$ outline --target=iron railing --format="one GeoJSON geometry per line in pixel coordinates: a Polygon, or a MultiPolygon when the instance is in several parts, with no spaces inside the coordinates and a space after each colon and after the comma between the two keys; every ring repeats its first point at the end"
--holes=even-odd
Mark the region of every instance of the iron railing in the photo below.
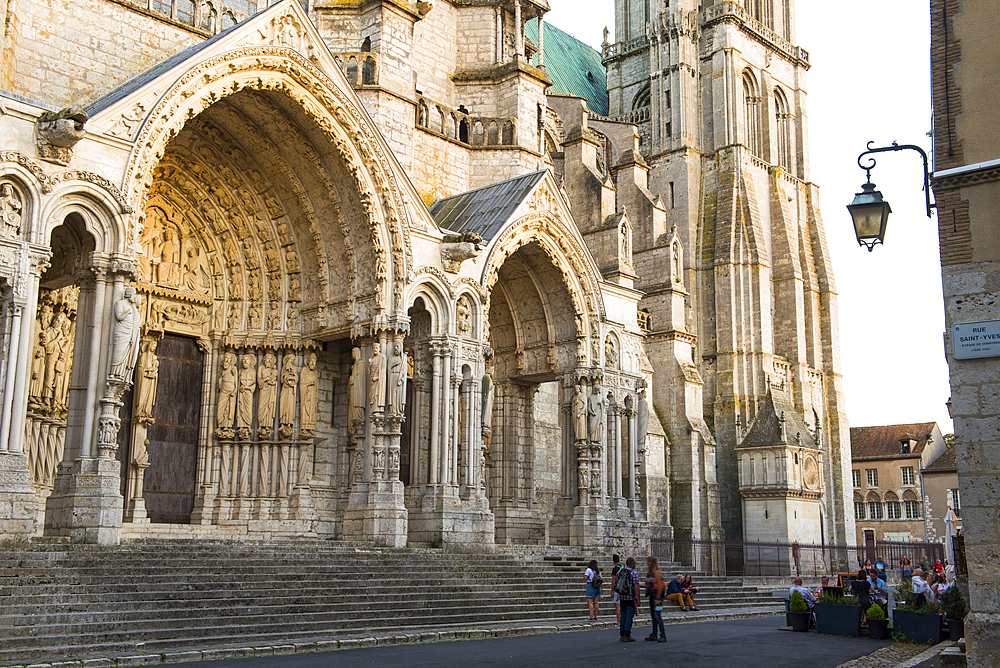
{"type": "Polygon", "coordinates": [[[692,569],[717,575],[769,577],[789,577],[796,576],[817,577],[857,571],[866,559],[883,559],[889,573],[899,576],[901,559],[906,556],[916,568],[925,555],[933,565],[936,559],[945,559],[944,545],[939,543],[878,541],[861,545],[828,545],[779,542],[746,542],[679,539],[652,539],[651,544],[652,555],[662,562],[676,562],[687,565],[692,569]]]}

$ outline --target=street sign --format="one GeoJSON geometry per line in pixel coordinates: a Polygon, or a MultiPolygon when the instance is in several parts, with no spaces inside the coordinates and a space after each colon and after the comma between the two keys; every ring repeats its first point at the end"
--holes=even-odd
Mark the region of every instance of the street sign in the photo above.
{"type": "Polygon", "coordinates": [[[957,323],[953,325],[952,339],[953,343],[953,354],[956,359],[972,359],[994,357],[1000,357],[1000,320],[965,323],[957,323]]]}

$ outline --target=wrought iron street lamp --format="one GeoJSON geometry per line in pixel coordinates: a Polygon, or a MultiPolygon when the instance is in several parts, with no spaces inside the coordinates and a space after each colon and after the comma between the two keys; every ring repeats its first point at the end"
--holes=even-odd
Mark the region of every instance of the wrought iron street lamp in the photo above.
{"type": "Polygon", "coordinates": [[[930,175],[928,169],[928,158],[923,149],[914,145],[898,145],[895,141],[891,146],[872,148],[873,142],[868,142],[866,151],[858,156],[858,165],[866,171],[866,182],[862,187],[862,192],[856,194],[852,203],[847,207],[852,217],[858,242],[871,252],[876,244],[883,244],[887,222],[891,209],[889,204],[871,181],[870,173],[877,163],[873,158],[868,158],[869,164],[863,164],[861,159],[876,153],[915,150],[920,153],[923,160],[923,175],[927,217],[931,217],[931,210],[935,205],[930,202],[930,175]]]}

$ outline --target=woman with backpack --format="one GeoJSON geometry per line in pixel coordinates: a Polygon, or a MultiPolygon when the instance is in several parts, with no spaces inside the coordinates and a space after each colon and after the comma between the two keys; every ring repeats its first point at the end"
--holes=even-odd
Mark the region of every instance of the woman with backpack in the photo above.
{"type": "Polygon", "coordinates": [[[586,584],[586,596],[590,615],[587,621],[592,621],[597,620],[599,612],[599,601],[601,593],[601,586],[603,582],[597,560],[590,561],[585,572],[586,584]]]}

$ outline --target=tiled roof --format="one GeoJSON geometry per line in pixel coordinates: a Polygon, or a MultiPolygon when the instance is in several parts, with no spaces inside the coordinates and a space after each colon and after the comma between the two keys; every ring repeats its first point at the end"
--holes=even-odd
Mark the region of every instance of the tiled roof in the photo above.
{"type": "Polygon", "coordinates": [[[500,182],[438,201],[431,207],[430,212],[439,227],[457,234],[466,233],[477,233],[485,240],[492,239],[513,214],[517,208],[535,186],[546,174],[546,170],[531,173],[500,182]]]}
{"type": "Polygon", "coordinates": [[[931,472],[938,471],[948,471],[957,469],[956,454],[956,448],[953,446],[948,448],[933,462],[922,470],[931,472]]]}
{"type": "MultiPolygon", "coordinates": [[[[555,94],[576,96],[586,99],[590,110],[601,115],[607,115],[609,108],[606,71],[601,62],[601,54],[586,44],[546,22],[544,26],[543,44],[545,72],[553,83],[549,91],[555,94]]],[[[538,27],[537,20],[531,20],[526,25],[525,34],[534,44],[538,44],[538,27]]]]}
{"type": "Polygon", "coordinates": [[[916,443],[911,448],[911,454],[917,454],[922,453],[935,426],[935,422],[861,427],[851,427],[851,440],[852,458],[888,457],[901,455],[900,441],[907,437],[911,437],[916,443]]]}

